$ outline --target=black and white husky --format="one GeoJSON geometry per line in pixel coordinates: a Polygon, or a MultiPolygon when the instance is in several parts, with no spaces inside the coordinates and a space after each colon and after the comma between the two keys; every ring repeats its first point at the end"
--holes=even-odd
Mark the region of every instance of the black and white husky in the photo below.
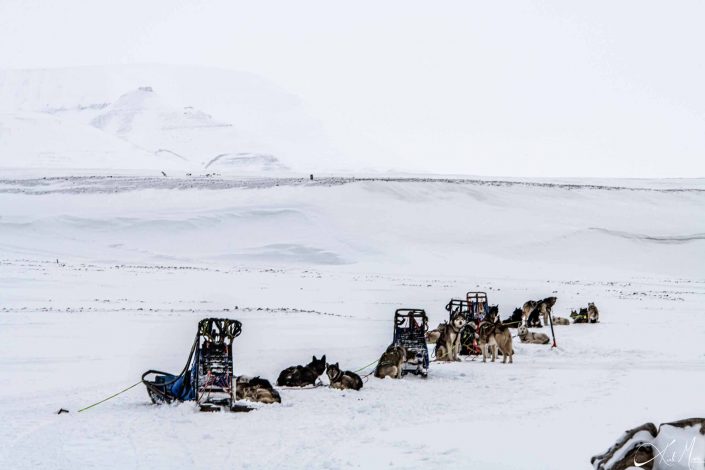
{"type": "Polygon", "coordinates": [[[277,380],[277,386],[305,387],[304,386],[314,385],[317,379],[325,372],[326,366],[326,357],[324,354],[319,360],[313,355],[312,362],[305,366],[298,365],[287,368],[281,372],[277,380]]]}
{"type": "Polygon", "coordinates": [[[542,300],[536,301],[531,300],[526,302],[522,307],[524,323],[530,327],[541,327],[542,325],[539,316],[542,317],[544,324],[548,323],[548,318],[552,313],[552,308],[555,304],[557,300],[557,297],[549,297],[542,300]]]}

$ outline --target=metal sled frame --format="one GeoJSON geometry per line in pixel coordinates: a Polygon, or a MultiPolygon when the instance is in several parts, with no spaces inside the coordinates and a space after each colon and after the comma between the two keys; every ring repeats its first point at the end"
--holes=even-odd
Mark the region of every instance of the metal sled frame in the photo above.
{"type": "Polygon", "coordinates": [[[156,370],[149,370],[143,374],[142,379],[153,403],[171,403],[175,401],[183,401],[196,400],[202,411],[216,411],[224,408],[233,410],[236,393],[233,366],[232,342],[240,334],[242,327],[240,321],[221,318],[209,318],[199,321],[198,330],[185,366],[179,376],[156,370]]]}
{"type": "Polygon", "coordinates": [[[474,334],[477,327],[477,323],[473,309],[477,310],[476,306],[467,300],[459,299],[451,299],[445,308],[449,313],[449,322],[453,321],[453,316],[457,313],[464,315],[469,325],[461,331],[461,340],[460,355],[476,355],[481,353],[475,342],[474,334]]]}
{"type": "Polygon", "coordinates": [[[470,304],[467,300],[459,299],[454,298],[449,301],[445,308],[449,315],[449,321],[451,321],[456,313],[459,313],[465,316],[468,321],[472,321],[472,315],[470,315],[470,304]]]}
{"type": "Polygon", "coordinates": [[[489,304],[486,292],[475,292],[471,291],[466,294],[466,300],[468,304],[468,309],[471,314],[468,320],[480,321],[484,320],[485,316],[489,311],[489,304]]]}
{"type": "Polygon", "coordinates": [[[423,377],[427,377],[429,365],[429,354],[425,338],[425,334],[428,329],[428,317],[423,309],[396,309],[394,319],[394,325],[393,344],[402,346],[406,349],[407,355],[407,359],[402,368],[402,375],[410,372],[423,377]]]}

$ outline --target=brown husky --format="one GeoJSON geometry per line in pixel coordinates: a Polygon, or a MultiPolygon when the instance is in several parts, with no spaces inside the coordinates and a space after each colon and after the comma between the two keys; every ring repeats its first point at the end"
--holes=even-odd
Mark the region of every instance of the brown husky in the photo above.
{"type": "Polygon", "coordinates": [[[485,362],[490,349],[492,356],[492,362],[496,361],[497,347],[503,355],[503,363],[506,363],[508,357],[509,363],[513,363],[513,347],[511,334],[509,328],[501,323],[482,322],[479,327],[479,344],[483,354],[483,362],[485,362]]]}
{"type": "Polygon", "coordinates": [[[388,376],[393,378],[400,379],[402,376],[402,368],[403,364],[406,360],[406,351],[404,347],[392,344],[387,349],[382,355],[378,363],[374,373],[375,377],[382,378],[382,379],[388,376]]]}

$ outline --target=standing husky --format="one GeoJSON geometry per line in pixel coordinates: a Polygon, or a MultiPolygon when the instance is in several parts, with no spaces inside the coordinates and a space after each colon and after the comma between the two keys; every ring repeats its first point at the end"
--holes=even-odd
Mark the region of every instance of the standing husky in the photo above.
{"type": "Polygon", "coordinates": [[[325,372],[326,366],[326,357],[324,354],[321,359],[317,359],[313,355],[312,362],[305,366],[298,365],[287,368],[281,372],[277,380],[277,386],[283,386],[302,387],[310,385],[314,385],[319,376],[325,372]]]}
{"type": "Polygon", "coordinates": [[[548,316],[551,315],[552,309],[557,300],[557,297],[549,297],[539,301],[527,301],[522,308],[522,315],[524,322],[527,326],[535,326],[539,327],[543,326],[539,320],[539,314],[542,317],[544,324],[548,323],[548,316]]]}
{"type": "Polygon", "coordinates": [[[435,353],[437,360],[442,361],[460,361],[459,355],[461,347],[461,331],[465,328],[467,321],[464,315],[460,313],[455,313],[452,317],[451,322],[439,325],[439,329],[440,335],[436,342],[435,353]]]}
{"type": "Polygon", "coordinates": [[[329,364],[326,371],[330,381],[330,387],[343,390],[348,389],[360,390],[363,386],[363,382],[359,375],[350,371],[342,371],[339,367],[339,363],[334,364],[329,364]]]}
{"type": "Polygon", "coordinates": [[[549,336],[543,333],[530,332],[526,326],[520,325],[517,331],[517,335],[522,343],[537,344],[549,344],[550,340],[549,336]]]}
{"type": "Polygon", "coordinates": [[[511,334],[508,327],[500,323],[496,323],[482,322],[479,327],[479,342],[483,355],[483,362],[485,362],[491,348],[492,354],[492,363],[496,360],[497,349],[499,349],[503,356],[503,363],[506,363],[509,356],[509,364],[513,363],[513,347],[511,334]]]}
{"type": "Polygon", "coordinates": [[[494,335],[494,324],[487,322],[481,322],[478,329],[478,334],[479,338],[478,343],[482,352],[483,362],[486,362],[487,356],[491,354],[493,363],[495,361],[497,344],[494,335]]]}
{"type": "Polygon", "coordinates": [[[525,302],[522,307],[522,324],[527,324],[528,322],[529,317],[531,314],[536,308],[538,304],[538,302],[533,300],[528,300],[530,301],[525,302]]]}
{"type": "Polygon", "coordinates": [[[387,349],[383,354],[378,362],[374,375],[377,377],[382,379],[388,376],[398,379],[402,378],[402,370],[403,364],[406,360],[406,351],[404,347],[392,344],[387,349]]]}
{"type": "Polygon", "coordinates": [[[553,296],[542,300],[540,306],[540,311],[542,315],[544,324],[548,324],[549,320],[549,317],[552,313],[552,309],[557,301],[557,297],[553,296]]]}

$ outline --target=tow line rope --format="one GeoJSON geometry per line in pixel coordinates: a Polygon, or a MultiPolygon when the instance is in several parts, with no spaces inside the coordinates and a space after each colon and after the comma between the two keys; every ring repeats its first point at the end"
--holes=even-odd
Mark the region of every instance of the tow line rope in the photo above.
{"type": "Polygon", "coordinates": [[[140,381],[114,394],[106,398],[88,406],[78,410],[79,413],[94,407],[111,399],[116,397],[121,394],[124,393],[142,383],[141,379],[140,381]]]}
{"type": "Polygon", "coordinates": [[[360,368],[353,371],[354,372],[356,373],[361,371],[379,362],[379,359],[378,359],[360,368]]]}
{"type": "MultiPolygon", "coordinates": [[[[87,410],[96,406],[112,399],[120,395],[141,384],[142,382],[141,380],[136,383],[106,398],[83,408],[78,410],[79,413],[87,410]]],[[[356,373],[365,369],[377,363],[380,360],[376,360],[360,368],[355,370],[356,373]]],[[[324,385],[320,383],[307,387],[296,387],[296,389],[316,388],[324,385]]],[[[371,373],[364,376],[366,377],[370,375],[371,373]]],[[[62,409],[64,412],[67,411],[62,409]]]]}

